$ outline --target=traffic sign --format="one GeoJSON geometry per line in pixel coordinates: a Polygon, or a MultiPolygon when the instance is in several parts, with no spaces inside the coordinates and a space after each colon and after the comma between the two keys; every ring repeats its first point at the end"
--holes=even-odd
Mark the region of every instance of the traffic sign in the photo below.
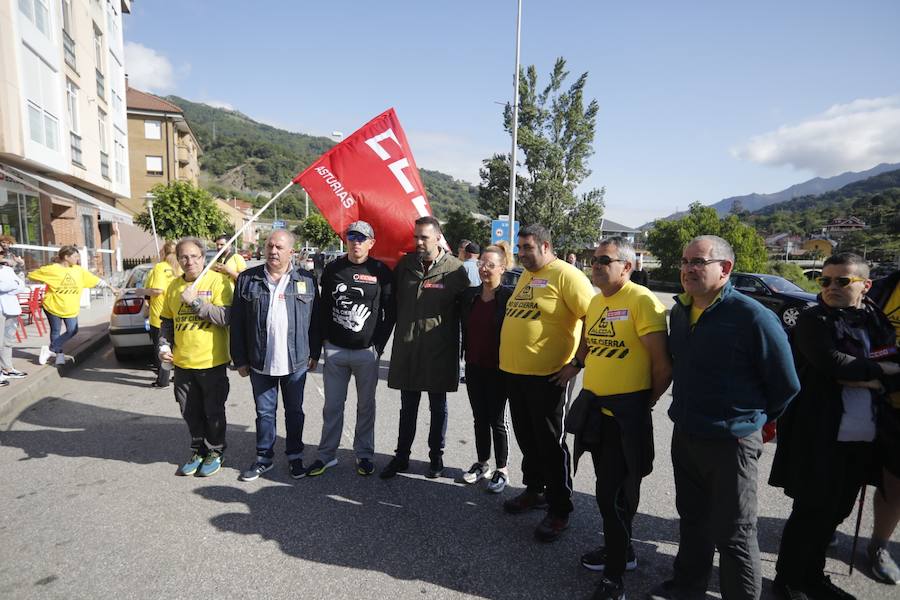
{"type": "MultiPolygon", "coordinates": [[[[491,244],[497,244],[499,241],[504,240],[509,241],[509,219],[497,220],[492,220],[491,229],[492,227],[491,240],[491,244]]],[[[519,227],[519,222],[515,220],[513,227],[513,239],[518,235],[519,227]]],[[[512,247],[513,253],[517,255],[517,244],[513,242],[512,247]]]]}
{"type": "Polygon", "coordinates": [[[285,227],[285,221],[281,220],[276,220],[274,221],[273,222],[273,229],[284,229],[285,227]]]}

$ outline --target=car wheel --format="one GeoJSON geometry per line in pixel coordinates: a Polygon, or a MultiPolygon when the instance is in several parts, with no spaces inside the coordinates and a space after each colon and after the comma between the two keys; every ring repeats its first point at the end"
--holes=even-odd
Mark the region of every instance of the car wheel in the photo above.
{"type": "Polygon", "coordinates": [[[798,306],[788,306],[781,312],[781,319],[784,325],[788,328],[793,328],[797,323],[801,310],[798,306]]]}

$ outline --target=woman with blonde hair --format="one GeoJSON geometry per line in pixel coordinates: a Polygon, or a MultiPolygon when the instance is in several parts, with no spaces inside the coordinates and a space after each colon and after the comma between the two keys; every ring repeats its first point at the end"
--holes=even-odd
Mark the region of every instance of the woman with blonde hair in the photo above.
{"type": "Polygon", "coordinates": [[[66,357],[63,351],[63,344],[77,334],[82,293],[85,288],[92,288],[97,286],[108,287],[116,292],[108,283],[81,266],[78,248],[72,245],[67,245],[59,248],[56,261],[29,273],[27,279],[47,284],[47,289],[43,302],[43,310],[49,322],[50,328],[50,346],[41,346],[39,364],[46,364],[50,356],[55,353],[55,365],[60,366],[65,364],[66,357]],[[65,324],[66,332],[61,334],[62,324],[65,324]]]}
{"type": "MultiPolygon", "coordinates": [[[[143,295],[149,298],[149,317],[150,335],[155,348],[158,344],[159,334],[161,323],[160,315],[164,304],[165,293],[172,281],[182,275],[182,270],[178,262],[176,254],[176,242],[166,240],[160,252],[160,260],[153,268],[147,277],[144,284],[143,295]]],[[[157,379],[149,385],[153,388],[167,388],[172,370],[161,368],[158,353],[154,352],[154,360],[157,371],[157,379]]]]}
{"type": "Polygon", "coordinates": [[[506,419],[507,391],[503,375],[499,368],[500,333],[511,290],[500,285],[502,276],[509,263],[509,255],[503,246],[495,245],[485,248],[477,262],[479,276],[482,282],[478,287],[469,287],[463,295],[461,306],[462,345],[466,368],[466,385],[473,413],[477,460],[468,471],[461,476],[460,481],[471,484],[483,479],[490,479],[486,490],[496,493],[502,492],[508,481],[508,429],[506,419]],[[493,471],[488,464],[491,452],[492,438],[496,465],[493,471]]]}

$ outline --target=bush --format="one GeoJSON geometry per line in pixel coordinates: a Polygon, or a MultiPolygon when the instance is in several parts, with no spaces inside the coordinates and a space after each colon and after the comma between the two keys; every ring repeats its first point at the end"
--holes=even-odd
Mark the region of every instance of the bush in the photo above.
{"type": "Polygon", "coordinates": [[[767,267],[767,272],[776,275],[780,276],[794,283],[806,291],[817,294],[820,290],[816,283],[808,279],[800,266],[794,263],[780,262],[770,262],[767,267]]]}

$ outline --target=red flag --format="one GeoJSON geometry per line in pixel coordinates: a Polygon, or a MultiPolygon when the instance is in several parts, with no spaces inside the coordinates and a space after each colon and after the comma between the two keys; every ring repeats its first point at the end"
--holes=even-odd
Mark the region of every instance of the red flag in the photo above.
{"type": "Polygon", "coordinates": [[[352,134],[295,177],[293,182],[302,186],[339,236],[345,238],[347,226],[357,220],[367,221],[373,228],[377,240],[370,254],[393,268],[404,254],[415,249],[413,237],[414,222],[417,218],[432,214],[411,150],[394,109],[388,109],[352,134]]]}

